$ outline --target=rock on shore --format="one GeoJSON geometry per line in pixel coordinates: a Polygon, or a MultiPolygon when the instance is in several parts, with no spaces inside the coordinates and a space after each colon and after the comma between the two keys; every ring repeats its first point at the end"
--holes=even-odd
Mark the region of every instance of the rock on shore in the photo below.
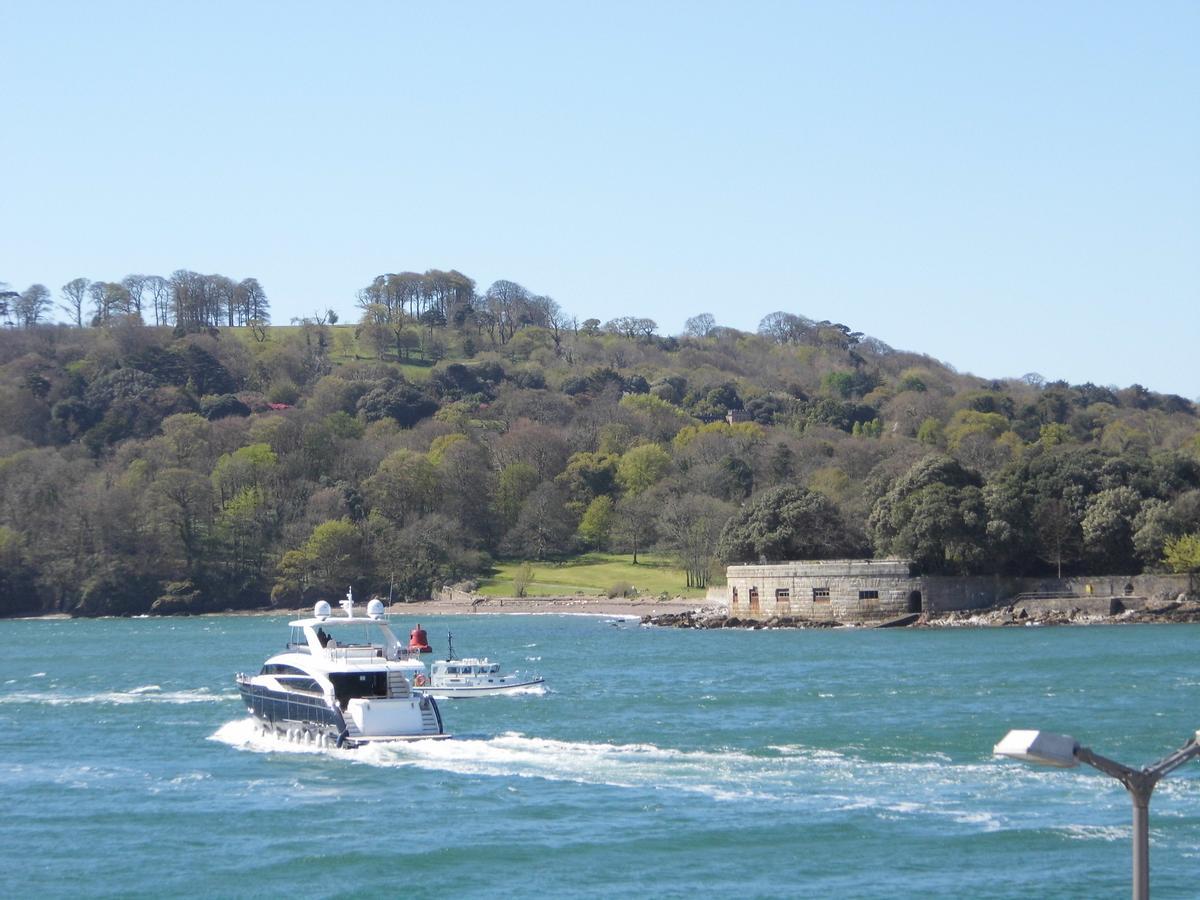
{"type": "MultiPolygon", "coordinates": [[[[908,626],[922,628],[1043,626],[1064,625],[1158,623],[1200,623],[1200,600],[1178,599],[1166,603],[1128,610],[1110,615],[1100,615],[1077,608],[1036,613],[1012,605],[979,610],[957,611],[922,616],[908,626]]],[[[701,629],[739,628],[744,629],[875,627],[891,623],[872,621],[856,622],[817,621],[794,617],[773,617],[766,619],[746,619],[701,609],[642,616],[641,624],[667,627],[701,629]]]]}
{"type": "Polygon", "coordinates": [[[830,621],[819,621],[803,619],[798,617],[774,617],[765,620],[743,619],[722,614],[711,614],[701,610],[691,610],[682,612],[643,616],[641,620],[642,624],[681,628],[708,629],[733,628],[754,629],[787,628],[827,628],[838,627],[841,623],[830,621]]]}

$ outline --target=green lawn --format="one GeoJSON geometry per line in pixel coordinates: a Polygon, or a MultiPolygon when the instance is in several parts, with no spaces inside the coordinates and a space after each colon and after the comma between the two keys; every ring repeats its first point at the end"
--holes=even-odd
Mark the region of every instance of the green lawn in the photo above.
{"type": "MultiPolygon", "coordinates": [[[[570,594],[605,595],[612,586],[620,582],[631,584],[643,595],[656,596],[664,592],[671,596],[702,597],[706,592],[702,589],[687,589],[685,573],[663,556],[640,554],[638,565],[634,566],[630,555],[590,553],[560,563],[552,562],[533,562],[534,581],[526,589],[527,596],[549,596],[570,594]]],[[[493,576],[481,581],[479,593],[491,596],[515,596],[513,577],[521,561],[497,562],[493,576]]]]}
{"type": "MultiPolygon", "coordinates": [[[[327,355],[329,360],[335,367],[356,360],[378,360],[378,353],[355,336],[356,325],[351,323],[327,326],[333,339],[327,355]]],[[[400,372],[408,381],[416,383],[428,380],[433,363],[422,359],[419,352],[414,351],[411,360],[396,360],[394,355],[389,354],[386,361],[400,372]]],[[[299,335],[303,326],[295,325],[271,325],[268,329],[268,343],[273,337],[280,339],[285,336],[299,335]]],[[[256,342],[252,329],[245,327],[221,328],[222,333],[229,333],[250,345],[256,342]]],[[[454,361],[454,356],[449,356],[448,361],[454,361]]]]}

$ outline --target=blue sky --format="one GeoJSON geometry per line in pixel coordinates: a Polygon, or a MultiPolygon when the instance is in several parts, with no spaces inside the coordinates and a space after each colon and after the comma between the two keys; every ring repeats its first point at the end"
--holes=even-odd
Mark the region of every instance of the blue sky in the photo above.
{"type": "Polygon", "coordinates": [[[552,297],[579,318],[642,314],[673,334],[696,312],[748,331],[775,309],[833,320],[986,377],[1042,375],[1200,396],[1200,53],[1200,4],[1030,3],[355,3],[35,3],[0,3],[4,63],[0,75],[0,278],[20,290],[35,280],[54,289],[76,276],[107,280],[184,268],[261,279],[278,322],[331,306],[350,319],[356,290],[380,272],[456,267],[480,283],[506,277],[552,297]]]}

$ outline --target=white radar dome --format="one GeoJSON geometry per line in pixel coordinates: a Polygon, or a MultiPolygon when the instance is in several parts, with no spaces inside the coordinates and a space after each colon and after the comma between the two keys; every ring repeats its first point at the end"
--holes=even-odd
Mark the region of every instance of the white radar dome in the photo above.
{"type": "Polygon", "coordinates": [[[384,604],[377,598],[370,600],[367,608],[368,616],[377,619],[382,618],[384,614],[384,604]]]}
{"type": "Polygon", "coordinates": [[[331,609],[330,604],[326,601],[322,600],[315,604],[314,611],[315,617],[324,619],[329,617],[331,614],[331,609]]]}

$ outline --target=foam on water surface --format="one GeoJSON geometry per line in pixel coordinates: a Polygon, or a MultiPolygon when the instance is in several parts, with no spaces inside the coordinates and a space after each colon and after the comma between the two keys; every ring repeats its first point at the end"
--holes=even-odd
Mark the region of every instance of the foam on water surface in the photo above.
{"type": "Polygon", "coordinates": [[[159,685],[149,685],[125,691],[105,691],[90,693],[74,693],[67,691],[16,692],[0,695],[0,704],[13,705],[37,705],[60,706],[87,705],[125,705],[142,703],[161,704],[227,703],[239,697],[236,693],[228,692],[215,693],[205,688],[186,690],[165,691],[159,685]]]}

